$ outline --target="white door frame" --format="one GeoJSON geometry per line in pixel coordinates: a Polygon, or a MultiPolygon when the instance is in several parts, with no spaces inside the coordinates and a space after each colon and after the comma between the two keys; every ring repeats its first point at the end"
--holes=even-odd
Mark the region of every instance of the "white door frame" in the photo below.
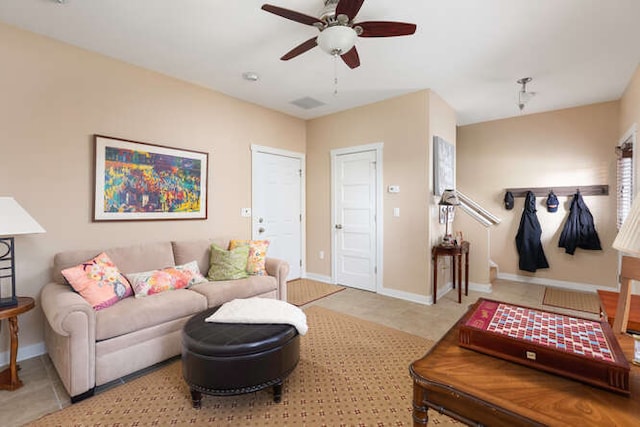
{"type": "Polygon", "coordinates": [[[383,264],[383,210],[382,206],[383,188],[383,147],[384,143],[381,142],[330,150],[331,162],[331,259],[331,280],[333,284],[337,284],[337,272],[336,239],[334,229],[336,223],[335,200],[337,194],[336,161],[337,156],[345,154],[351,154],[368,151],[375,151],[376,155],[376,204],[375,208],[376,228],[376,240],[375,261],[376,265],[375,284],[376,293],[382,292],[383,264]]]}
{"type": "Polygon", "coordinates": [[[306,212],[305,208],[306,204],[306,157],[304,153],[253,144],[250,147],[252,155],[252,174],[251,183],[252,187],[251,196],[252,211],[251,222],[251,229],[252,239],[254,238],[253,233],[253,208],[256,204],[253,188],[255,188],[257,176],[253,172],[253,168],[256,163],[256,157],[258,153],[262,153],[276,155],[298,159],[301,161],[301,179],[300,183],[301,187],[300,202],[301,221],[300,222],[300,235],[301,237],[300,246],[302,264],[300,268],[301,278],[305,277],[306,273],[306,212]]]}

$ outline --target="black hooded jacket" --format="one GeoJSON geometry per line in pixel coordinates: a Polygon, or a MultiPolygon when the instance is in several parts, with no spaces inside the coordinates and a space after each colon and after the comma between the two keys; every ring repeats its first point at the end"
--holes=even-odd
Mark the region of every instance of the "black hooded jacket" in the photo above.
{"type": "Polygon", "coordinates": [[[602,250],[599,237],[596,231],[592,215],[585,203],[579,191],[574,196],[571,204],[569,216],[567,219],[559,240],[559,247],[565,248],[565,252],[572,255],[575,253],[576,248],[580,248],[588,250],[602,250]]]}
{"type": "Polygon", "coordinates": [[[534,193],[529,191],[526,196],[524,208],[516,238],[516,244],[519,255],[519,268],[525,271],[534,272],[539,268],[548,268],[549,266],[541,244],[541,239],[542,230],[536,215],[536,201],[534,193]]]}

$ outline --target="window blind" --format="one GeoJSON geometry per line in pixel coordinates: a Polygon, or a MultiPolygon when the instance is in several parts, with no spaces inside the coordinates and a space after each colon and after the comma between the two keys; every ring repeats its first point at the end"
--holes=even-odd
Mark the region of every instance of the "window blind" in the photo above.
{"type": "Polygon", "coordinates": [[[629,138],[622,144],[616,148],[617,156],[617,181],[616,185],[617,205],[617,228],[620,229],[629,212],[633,198],[633,149],[632,138],[629,138]]]}

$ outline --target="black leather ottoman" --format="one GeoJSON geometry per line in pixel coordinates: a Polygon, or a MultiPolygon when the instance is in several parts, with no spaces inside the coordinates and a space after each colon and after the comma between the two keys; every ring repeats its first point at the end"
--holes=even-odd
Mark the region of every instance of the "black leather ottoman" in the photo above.
{"type": "Polygon", "coordinates": [[[286,324],[235,324],[206,322],[204,320],[220,308],[216,307],[197,314],[187,321],[182,332],[182,370],[184,379],[190,387],[194,407],[199,408],[201,404],[202,394],[221,396],[249,393],[273,386],[275,403],[281,401],[283,381],[293,370],[299,361],[300,339],[296,327],[286,324]]]}

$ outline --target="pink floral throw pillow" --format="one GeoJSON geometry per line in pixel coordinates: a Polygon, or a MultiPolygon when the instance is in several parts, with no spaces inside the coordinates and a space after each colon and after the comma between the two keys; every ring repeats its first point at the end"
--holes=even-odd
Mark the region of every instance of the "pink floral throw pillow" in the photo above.
{"type": "Polygon", "coordinates": [[[258,275],[262,276],[267,274],[265,268],[267,251],[270,243],[270,240],[231,240],[229,244],[229,250],[235,249],[236,247],[249,245],[249,256],[246,270],[251,275],[258,275]]]}
{"type": "Polygon", "coordinates": [[[186,264],[173,267],[168,267],[163,269],[144,272],[127,274],[127,276],[133,288],[136,298],[138,298],[160,293],[166,291],[180,289],[199,283],[207,281],[200,272],[196,260],[186,264]]]}
{"type": "Polygon", "coordinates": [[[132,295],[132,289],[128,281],[121,273],[109,257],[103,252],[94,258],[77,266],[62,270],[62,274],[73,288],[96,310],[100,310],[110,306],[122,299],[132,295]]]}

